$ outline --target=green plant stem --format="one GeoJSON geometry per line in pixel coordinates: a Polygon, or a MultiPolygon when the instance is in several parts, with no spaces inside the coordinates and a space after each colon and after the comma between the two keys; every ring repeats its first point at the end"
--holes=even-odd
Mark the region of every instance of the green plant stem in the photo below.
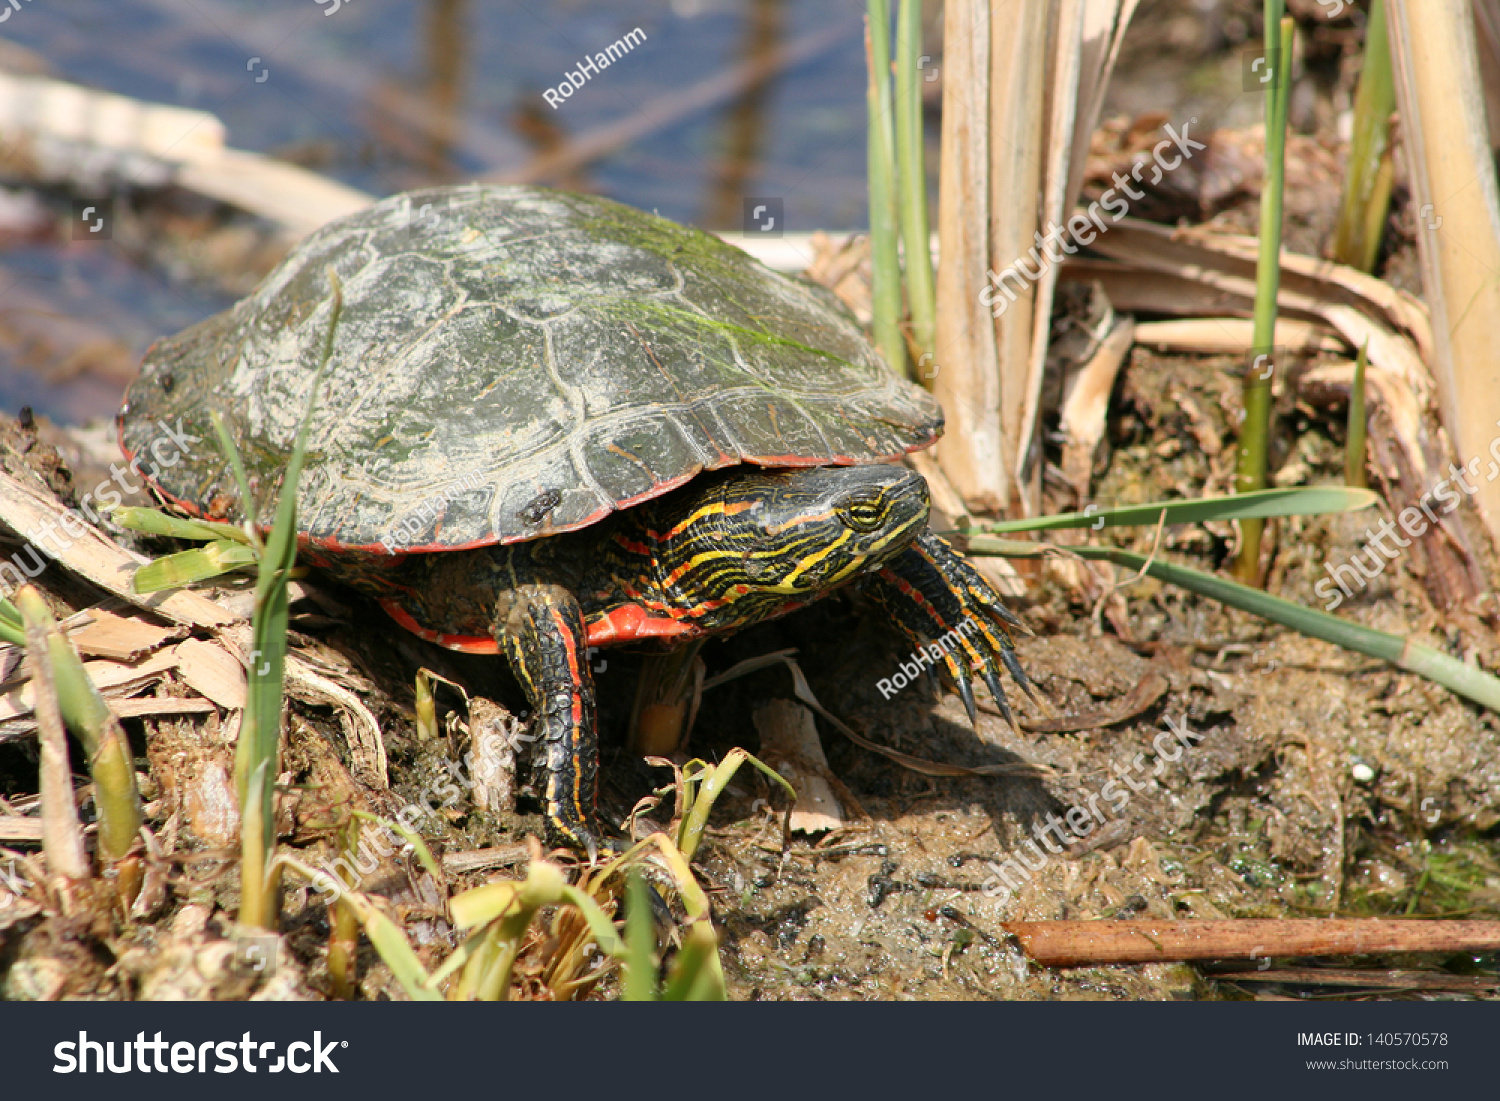
{"type": "MultiPolygon", "coordinates": [[[[1107,561],[1180,587],[1346,649],[1379,658],[1440,684],[1465,698],[1500,712],[1500,678],[1420,643],[1345,620],[1320,610],[1312,609],[1219,576],[1113,547],[1079,546],[1059,549],[1086,559],[1107,561]]],[[[1051,549],[978,535],[970,541],[971,554],[1001,554],[1008,557],[1037,557],[1051,549]]]]}
{"type": "MultiPolygon", "coordinates": [[[[329,361],[342,308],[342,292],[335,270],[327,269],[331,290],[330,319],[319,364],[311,380],[308,402],[284,474],[273,527],[265,543],[259,567],[252,621],[253,650],[250,654],[246,705],[236,751],[236,783],[242,816],[241,923],[273,930],[277,924],[278,894],[272,857],[275,843],[274,788],[279,769],[279,748],[288,611],[287,581],[296,559],[296,495],[318,389],[329,361]]],[[[223,443],[238,470],[237,452],[227,434],[223,443]]],[[[253,520],[253,502],[243,501],[248,526],[253,520]]]]}
{"type": "Polygon", "coordinates": [[[656,940],[647,884],[638,869],[632,868],[627,872],[625,898],[625,935],[626,951],[623,998],[627,1001],[654,1001],[657,996],[657,975],[656,940]]]}
{"type": "Polygon", "coordinates": [[[773,782],[778,782],[794,804],[796,792],[786,780],[762,761],[740,748],[733,749],[716,765],[704,765],[700,772],[689,775],[684,768],[684,777],[688,810],[679,828],[678,847],[685,860],[691,861],[706,829],[709,815],[716,800],[727,786],[740,766],[748,762],[773,782]]]}
{"type": "MultiPolygon", "coordinates": [[[[1266,52],[1273,57],[1273,77],[1266,92],[1265,169],[1260,211],[1260,230],[1252,345],[1252,354],[1271,356],[1266,360],[1255,359],[1245,372],[1243,394],[1245,418],[1241,433],[1235,487],[1238,493],[1265,488],[1274,376],[1285,365],[1275,363],[1274,347],[1283,207],[1285,142],[1294,28],[1294,21],[1283,17],[1284,0],[1265,0],[1266,52]]],[[[1234,573],[1243,580],[1254,583],[1258,578],[1263,520],[1241,521],[1241,549],[1234,573]]]]}
{"type": "Polygon", "coordinates": [[[913,339],[919,360],[934,354],[936,304],[933,269],[931,258],[919,61],[921,45],[921,0],[900,0],[897,18],[895,66],[895,136],[898,186],[900,190],[899,214],[904,252],[905,276],[913,339]]]}
{"type": "Polygon", "coordinates": [[[1353,112],[1354,123],[1347,168],[1331,254],[1335,260],[1367,272],[1373,271],[1389,209],[1394,170],[1390,139],[1390,121],[1396,101],[1384,0],[1370,0],[1362,69],[1353,112]]]}
{"type": "Polygon", "coordinates": [[[901,307],[901,274],[899,256],[894,136],[890,69],[889,0],[867,0],[867,31],[866,40],[869,75],[867,94],[868,130],[868,175],[872,264],[872,288],[873,330],[875,343],[893,371],[901,375],[908,374],[907,357],[900,327],[901,307]]]}
{"type": "Polygon", "coordinates": [[[1152,525],[1158,523],[1177,524],[1302,515],[1317,515],[1359,510],[1373,506],[1379,498],[1373,491],[1334,486],[1316,486],[1262,490],[1244,494],[1164,501],[974,525],[970,530],[982,534],[998,534],[1065,529],[1152,525]]]}
{"type": "Polygon", "coordinates": [[[19,611],[10,600],[0,597],[0,640],[13,646],[24,647],[26,642],[24,621],[19,611]]]}
{"type": "Polygon", "coordinates": [[[51,615],[39,593],[29,585],[16,593],[22,616],[41,630],[62,721],[83,747],[95,788],[95,801],[99,815],[98,841],[100,855],[112,864],[126,857],[136,842],[143,817],[131,750],[124,730],[88,676],[75,649],[51,615]]]}

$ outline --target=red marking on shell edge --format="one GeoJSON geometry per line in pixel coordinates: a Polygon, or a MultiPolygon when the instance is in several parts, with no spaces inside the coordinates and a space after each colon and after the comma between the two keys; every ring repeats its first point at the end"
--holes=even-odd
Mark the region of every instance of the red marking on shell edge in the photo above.
{"type": "Polygon", "coordinates": [[[589,622],[587,632],[587,640],[590,646],[652,638],[670,638],[688,636],[696,633],[692,626],[675,619],[655,617],[639,605],[627,604],[589,622]]]}
{"type": "Polygon", "coordinates": [[[383,599],[379,602],[386,612],[402,627],[421,638],[456,651],[480,654],[498,654],[501,648],[495,639],[486,637],[446,635],[422,627],[395,599],[383,599]]]}
{"type": "MultiPolygon", "coordinates": [[[[203,512],[200,507],[190,502],[176,498],[169,494],[152,478],[137,469],[133,471],[146,482],[161,496],[194,517],[203,517],[203,512]]],[[[124,439],[125,427],[123,415],[117,414],[116,418],[117,428],[117,439],[121,452],[125,457],[127,471],[137,455],[127,447],[124,439]]],[[[153,468],[157,465],[152,463],[153,468]]]]}
{"type": "MultiPolygon", "coordinates": [[[[392,564],[409,554],[472,550],[487,546],[517,543],[582,529],[598,522],[611,513],[623,510],[663,495],[685,484],[702,473],[744,464],[770,468],[801,468],[823,466],[861,466],[895,462],[906,454],[928,448],[936,442],[939,435],[935,433],[893,454],[862,459],[844,455],[821,458],[802,455],[766,456],[745,455],[738,459],[720,454],[722,461],[698,467],[681,476],[657,482],[641,493],[595,511],[577,523],[504,539],[484,538],[460,544],[418,544],[393,552],[386,543],[352,544],[331,536],[317,537],[298,533],[299,545],[310,545],[333,551],[362,551],[392,559],[392,564]]],[[[197,504],[169,493],[155,480],[137,472],[161,497],[191,516],[202,517],[205,511],[197,504]]],[[[136,457],[124,444],[125,429],[124,416],[117,414],[117,439],[128,464],[136,457]]],[[[263,534],[270,528],[259,526],[263,534]]]]}

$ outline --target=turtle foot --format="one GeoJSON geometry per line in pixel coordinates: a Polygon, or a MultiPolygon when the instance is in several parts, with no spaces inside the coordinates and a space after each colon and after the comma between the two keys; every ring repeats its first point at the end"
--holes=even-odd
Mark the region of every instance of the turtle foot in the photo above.
{"type": "Polygon", "coordinates": [[[930,655],[935,665],[940,663],[957,686],[972,726],[977,720],[972,684],[973,674],[978,671],[1002,715],[1014,726],[1013,716],[1001,684],[1001,666],[1021,689],[1035,700],[1035,690],[1015,654],[1011,631],[1030,631],[1006,606],[987,580],[940,537],[928,531],[876,575],[869,591],[919,650],[930,655]]]}

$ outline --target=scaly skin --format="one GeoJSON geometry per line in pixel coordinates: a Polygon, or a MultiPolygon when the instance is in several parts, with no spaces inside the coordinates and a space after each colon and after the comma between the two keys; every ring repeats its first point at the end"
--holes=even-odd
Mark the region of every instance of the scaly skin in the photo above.
{"type": "Polygon", "coordinates": [[[998,661],[1030,696],[1035,693],[1015,654],[1010,630],[1027,628],[1007,609],[988,582],[941,537],[925,531],[897,558],[879,570],[867,590],[918,648],[925,647],[953,632],[960,643],[943,654],[944,668],[957,686],[972,726],[977,723],[971,672],[977,669],[1008,723],[1014,721],[1001,685],[998,661]],[[977,631],[957,630],[966,619],[977,625],[977,631]],[[955,656],[961,649],[964,662],[955,656]]]}
{"type": "Polygon", "coordinates": [[[859,466],[772,472],[743,467],[696,479],[684,488],[580,531],[536,541],[457,552],[411,555],[389,569],[345,558],[321,563],[350,583],[377,596],[398,620],[418,634],[455,649],[503,653],[528,697],[545,750],[546,814],[553,839],[594,855],[602,841],[595,814],[597,744],[594,691],[588,647],[658,640],[669,645],[779,617],[860,579],[916,644],[933,642],[971,616],[980,629],[961,634],[963,654],[947,653],[945,664],[974,720],[970,668],[977,668],[1002,709],[999,664],[1030,692],[1012,649],[1008,629],[1021,626],[979,574],[938,537],[925,532],[929,506],[925,481],[902,466],[859,466]]]}

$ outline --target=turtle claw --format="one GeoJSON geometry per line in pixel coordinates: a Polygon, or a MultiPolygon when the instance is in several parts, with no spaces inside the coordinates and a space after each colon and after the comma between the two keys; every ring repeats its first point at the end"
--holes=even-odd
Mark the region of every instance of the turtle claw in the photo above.
{"type": "Polygon", "coordinates": [[[959,692],[967,713],[971,727],[977,728],[977,710],[972,688],[972,679],[967,668],[959,665],[960,674],[957,678],[959,692]]]}
{"type": "MultiPolygon", "coordinates": [[[[1003,649],[1000,655],[1001,660],[1017,685],[1035,702],[1042,703],[1034,686],[1020,664],[1019,660],[1012,649],[1003,649]]],[[[997,694],[996,698],[998,702],[1002,698],[997,694]]]]}
{"type": "MultiPolygon", "coordinates": [[[[990,669],[986,668],[984,675],[986,685],[990,692],[991,696],[1007,723],[1014,727],[1015,721],[1004,692],[999,677],[990,669]]],[[[1008,654],[1002,654],[1002,660],[1006,665],[1007,670],[1011,671],[1013,676],[1019,667],[1018,663],[1013,667],[1010,662],[1005,660],[1008,654]]],[[[1026,691],[1031,694],[1029,684],[1018,681],[1026,691]]],[[[971,726],[974,719],[971,715],[971,726]]]]}
{"type": "Polygon", "coordinates": [[[870,591],[917,647],[926,650],[935,645],[942,651],[942,665],[957,687],[972,726],[978,726],[972,684],[974,671],[979,673],[1003,717],[1014,727],[1013,715],[1002,686],[1002,667],[1027,695],[1036,700],[1036,692],[1014,652],[1011,631],[1030,631],[1004,604],[987,581],[944,540],[928,531],[877,574],[870,591]]]}

